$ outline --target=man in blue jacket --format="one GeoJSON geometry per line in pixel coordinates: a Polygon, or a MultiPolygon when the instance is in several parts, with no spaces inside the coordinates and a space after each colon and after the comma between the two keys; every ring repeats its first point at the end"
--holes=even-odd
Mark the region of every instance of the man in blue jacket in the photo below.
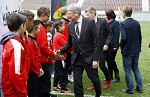
{"type": "Polygon", "coordinates": [[[132,8],[129,6],[125,6],[122,11],[122,15],[125,20],[120,24],[121,38],[121,42],[120,44],[122,56],[123,61],[123,65],[125,74],[125,81],[127,86],[126,90],[124,90],[122,91],[129,94],[133,94],[133,85],[131,69],[133,71],[135,78],[136,82],[136,86],[135,90],[140,93],[144,92],[143,91],[143,88],[141,75],[138,66],[138,62],[141,49],[141,40],[142,42],[141,30],[139,22],[131,18],[132,12],[132,8]]]}

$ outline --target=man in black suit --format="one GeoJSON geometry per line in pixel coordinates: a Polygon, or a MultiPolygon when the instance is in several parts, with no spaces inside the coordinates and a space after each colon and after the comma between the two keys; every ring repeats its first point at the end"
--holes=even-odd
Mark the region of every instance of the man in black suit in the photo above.
{"type": "MultiPolygon", "coordinates": [[[[103,87],[104,88],[106,89],[109,88],[109,87],[111,83],[111,77],[107,68],[105,64],[106,59],[108,54],[108,50],[110,45],[110,43],[112,39],[113,35],[112,31],[111,31],[109,26],[107,22],[106,23],[106,19],[100,18],[99,19],[96,15],[96,9],[94,7],[91,7],[87,8],[85,12],[88,17],[94,19],[97,26],[98,36],[98,49],[100,53],[99,62],[100,69],[101,69],[105,76],[106,80],[106,81],[103,87]]],[[[94,89],[94,87],[92,86],[87,89],[90,90],[94,89]]]]}
{"type": "Polygon", "coordinates": [[[138,63],[141,50],[141,44],[142,40],[141,29],[139,22],[131,18],[132,12],[132,7],[130,6],[125,6],[122,11],[122,15],[124,19],[124,21],[120,23],[121,40],[120,42],[121,50],[122,57],[124,70],[125,74],[125,81],[127,86],[126,90],[124,90],[122,91],[129,94],[133,94],[133,88],[134,90],[133,84],[132,75],[131,69],[133,71],[136,82],[136,87],[135,89],[140,93],[144,92],[143,91],[142,79],[141,76],[140,71],[138,67],[138,63]]]}
{"type": "Polygon", "coordinates": [[[73,46],[74,50],[72,54],[72,60],[74,79],[74,89],[75,97],[84,97],[82,79],[82,75],[85,68],[85,70],[88,76],[91,80],[95,88],[96,95],[94,96],[96,97],[100,97],[101,93],[100,80],[99,81],[98,70],[98,62],[97,43],[97,32],[95,22],[94,20],[81,16],[81,8],[76,4],[72,4],[68,6],[67,10],[70,15],[71,13],[71,22],[68,27],[69,32],[69,36],[68,41],[64,47],[62,47],[58,53],[62,54],[68,50],[73,46]]]}

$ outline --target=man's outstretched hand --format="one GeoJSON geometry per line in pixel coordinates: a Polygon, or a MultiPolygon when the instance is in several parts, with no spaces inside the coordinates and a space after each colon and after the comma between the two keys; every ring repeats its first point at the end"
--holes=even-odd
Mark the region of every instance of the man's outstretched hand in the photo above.
{"type": "Polygon", "coordinates": [[[54,59],[57,60],[65,60],[65,58],[62,54],[61,56],[60,50],[58,50],[54,52],[54,59]]]}

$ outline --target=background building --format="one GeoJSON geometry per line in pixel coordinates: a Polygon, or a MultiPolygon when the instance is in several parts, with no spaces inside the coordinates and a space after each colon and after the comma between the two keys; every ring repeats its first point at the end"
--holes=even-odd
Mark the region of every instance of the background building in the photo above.
{"type": "MultiPolygon", "coordinates": [[[[104,11],[105,9],[109,9],[110,8],[114,10],[117,15],[117,19],[120,19],[121,21],[121,15],[120,17],[121,12],[119,11],[124,7],[122,6],[128,5],[132,6],[134,12],[133,13],[132,17],[140,21],[150,21],[150,0],[67,0],[67,5],[71,4],[72,3],[79,3],[81,5],[82,13],[84,16],[84,11],[87,7],[92,6],[94,6],[96,8],[98,16],[101,17],[103,17],[105,15],[104,11]]],[[[51,0],[23,0],[22,5],[22,9],[24,9],[37,10],[39,7],[44,6],[49,6],[51,9],[51,0]]]]}

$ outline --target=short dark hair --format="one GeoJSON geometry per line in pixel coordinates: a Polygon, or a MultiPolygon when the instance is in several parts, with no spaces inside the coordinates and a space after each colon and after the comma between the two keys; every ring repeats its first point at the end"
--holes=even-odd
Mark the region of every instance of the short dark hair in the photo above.
{"type": "Polygon", "coordinates": [[[63,24],[64,23],[60,20],[59,20],[54,23],[54,27],[55,27],[58,32],[59,30],[59,26],[60,28],[63,24]]]}
{"type": "Polygon", "coordinates": [[[92,13],[96,15],[96,9],[93,7],[92,6],[88,7],[85,11],[85,14],[88,10],[91,14],[92,13]]]}
{"type": "Polygon", "coordinates": [[[37,29],[40,23],[40,21],[38,20],[34,20],[32,26],[28,29],[26,30],[30,33],[35,29],[37,29]]]}
{"type": "Polygon", "coordinates": [[[30,20],[30,21],[34,20],[34,16],[35,16],[31,11],[27,10],[21,10],[19,13],[26,16],[26,18],[30,20]]]}
{"type": "Polygon", "coordinates": [[[122,10],[124,14],[128,17],[131,17],[132,13],[132,7],[128,5],[126,6],[124,6],[124,8],[122,10]]]}
{"type": "Polygon", "coordinates": [[[47,26],[51,27],[55,24],[51,21],[47,21],[44,25],[45,28],[49,27],[47,26]]]}
{"type": "Polygon", "coordinates": [[[113,10],[111,9],[107,9],[106,11],[105,9],[105,13],[108,19],[112,19],[111,18],[115,19],[116,17],[116,16],[113,10]]]}
{"type": "Polygon", "coordinates": [[[20,26],[23,24],[25,24],[26,20],[26,17],[25,16],[18,13],[12,13],[8,16],[7,21],[7,25],[9,30],[13,32],[14,31],[18,31],[20,26]]]}
{"type": "Polygon", "coordinates": [[[37,11],[37,15],[39,18],[42,14],[46,15],[50,13],[50,9],[47,7],[40,7],[37,11]]]}

